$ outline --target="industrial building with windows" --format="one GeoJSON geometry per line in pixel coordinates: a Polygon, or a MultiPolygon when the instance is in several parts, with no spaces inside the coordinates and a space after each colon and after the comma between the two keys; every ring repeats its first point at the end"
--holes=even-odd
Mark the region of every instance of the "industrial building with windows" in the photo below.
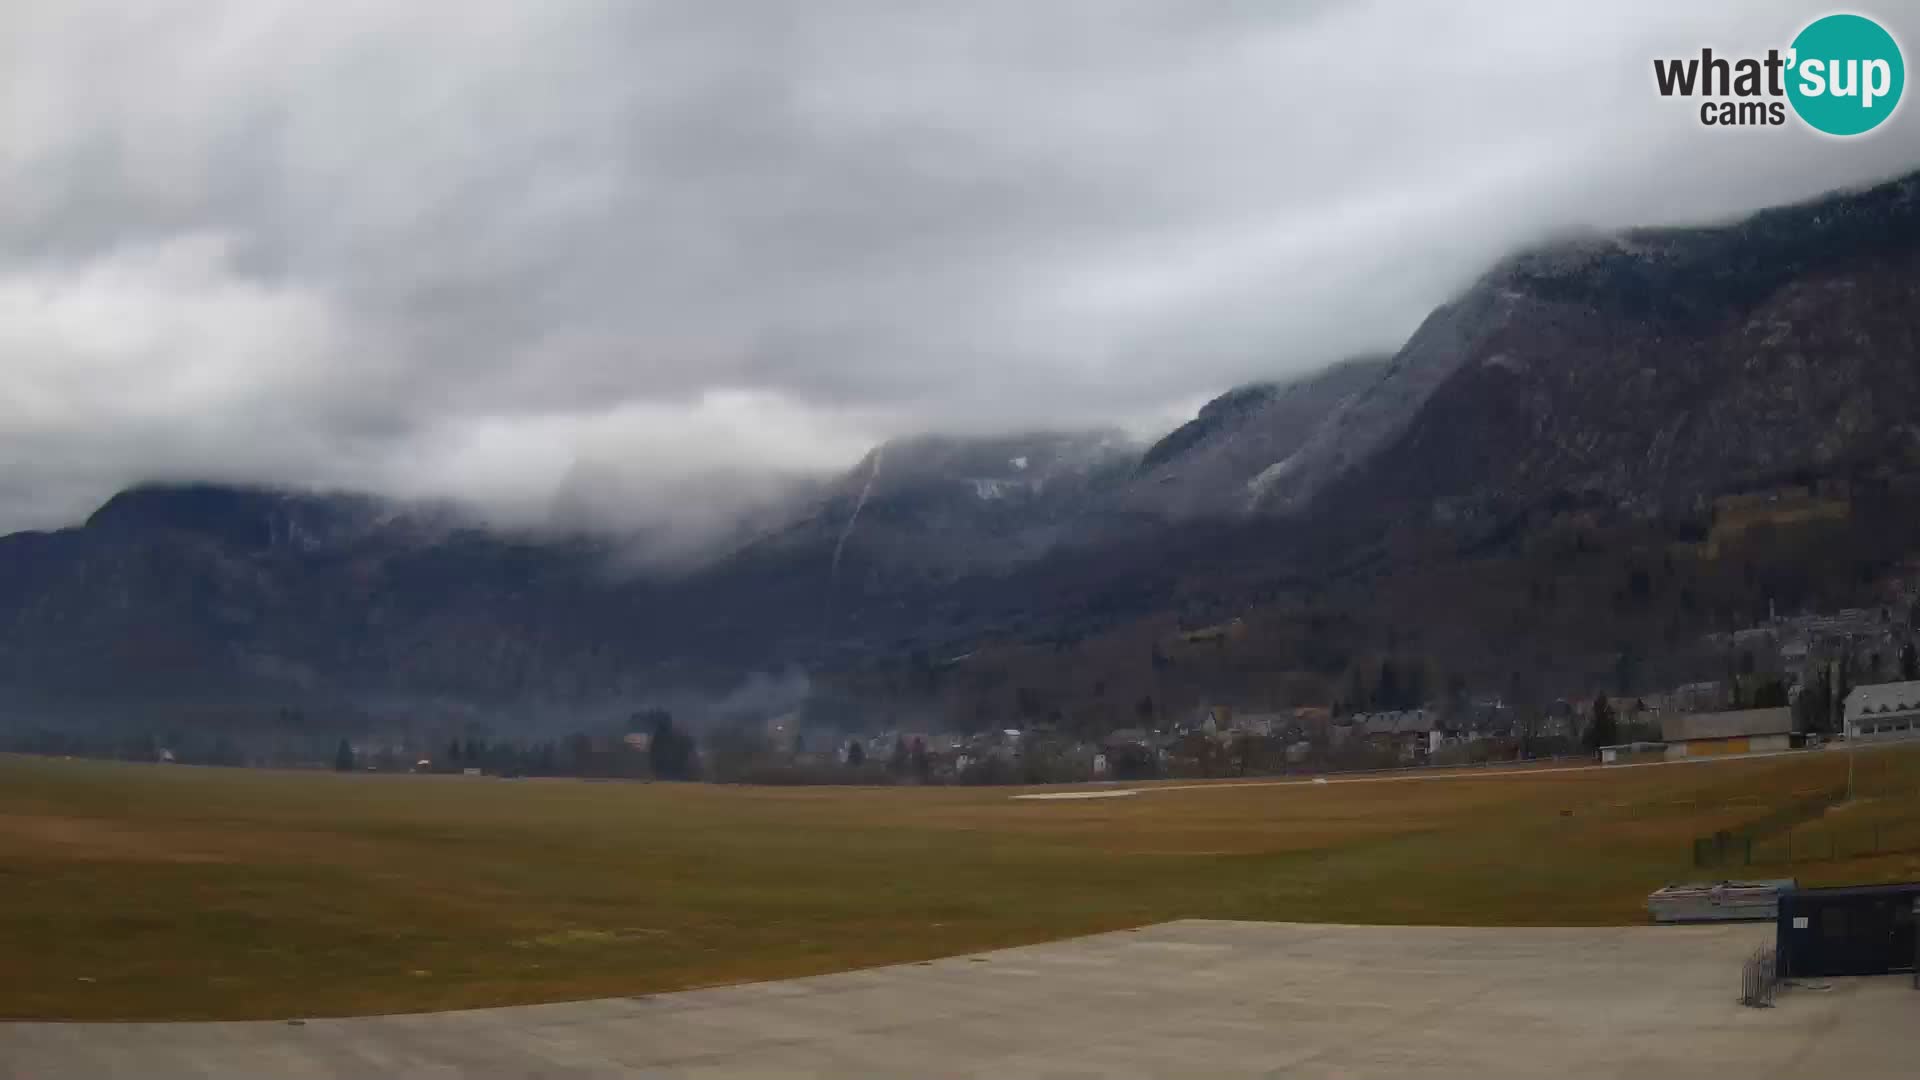
{"type": "Polygon", "coordinates": [[[1847,696],[1844,703],[1845,732],[1849,740],[1883,741],[1920,737],[1920,680],[1856,687],[1847,696]]]}

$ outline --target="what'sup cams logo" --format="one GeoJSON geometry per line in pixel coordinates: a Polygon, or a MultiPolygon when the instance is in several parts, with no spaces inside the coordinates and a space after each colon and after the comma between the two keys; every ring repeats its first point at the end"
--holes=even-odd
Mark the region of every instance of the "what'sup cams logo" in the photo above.
{"type": "Polygon", "coordinates": [[[1702,98],[1698,113],[1701,124],[1712,127],[1777,126],[1786,124],[1788,106],[1808,127],[1832,136],[1862,135],[1881,125],[1897,108],[1904,86],[1904,61],[1898,44],[1888,31],[1871,19],[1855,14],[1833,14],[1814,21],[1801,30],[1786,50],[1769,49],[1765,57],[1728,58],[1703,47],[1698,57],[1654,60],[1655,83],[1662,97],[1702,98]]]}

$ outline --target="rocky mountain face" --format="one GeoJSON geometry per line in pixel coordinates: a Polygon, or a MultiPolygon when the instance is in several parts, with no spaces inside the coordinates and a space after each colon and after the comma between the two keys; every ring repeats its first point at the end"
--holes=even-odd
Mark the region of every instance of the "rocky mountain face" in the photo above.
{"type": "Polygon", "coordinates": [[[1652,516],[1759,483],[1909,466],[1920,452],[1920,175],[1715,228],[1642,231],[1569,240],[1509,258],[1428,319],[1392,359],[1357,359],[1295,381],[1242,387],[1209,403],[1195,419],[1144,450],[1111,431],[898,440],[767,520],[750,538],[690,573],[635,573],[613,539],[493,533],[442,507],[396,507],[373,499],[194,486],[141,488],[113,498],[80,528],[0,537],[0,709],[103,716],[160,709],[189,718],[268,708],[488,711],[508,718],[628,706],[667,686],[723,687],[747,671],[828,666],[876,656],[963,650],[979,639],[1044,639],[1064,626],[1115,624],[1171,610],[1197,568],[1232,567],[1208,582],[1212,604],[1245,604],[1235,582],[1317,581],[1314,542],[1331,552],[1385,520],[1465,529],[1568,496],[1652,516]]]}
{"type": "Polygon", "coordinates": [[[1388,501],[1410,513],[1449,516],[1499,513],[1558,495],[1601,501],[1644,515],[1678,509],[1721,492],[1865,469],[1904,469],[1920,449],[1920,257],[1920,175],[1869,190],[1776,210],[1718,229],[1646,230],[1559,244],[1508,259],[1460,300],[1435,313],[1395,358],[1385,378],[1349,410],[1345,421],[1307,449],[1270,492],[1275,505],[1295,505],[1360,462],[1339,499],[1388,501]]]}
{"type": "Polygon", "coordinates": [[[1122,496],[1123,506],[1172,518],[1203,516],[1227,517],[1245,514],[1259,502],[1271,471],[1297,454],[1317,434],[1347,412],[1360,396],[1378,383],[1388,366],[1386,357],[1367,357],[1345,361],[1292,381],[1256,383],[1230,391],[1205,405],[1196,417],[1155,443],[1141,458],[1137,474],[1122,496]]]}
{"type": "Polygon", "coordinates": [[[1031,561],[1061,544],[1089,539],[1096,534],[1117,490],[1138,460],[1139,448],[1116,431],[1030,433],[1000,437],[926,436],[897,440],[876,448],[831,486],[824,499],[756,546],[761,557],[779,551],[799,558],[810,551],[824,571],[850,555],[863,567],[888,574],[939,578],[1001,569],[1031,561]]]}
{"type": "Polygon", "coordinates": [[[87,717],[125,709],[204,717],[268,702],[330,708],[385,699],[500,701],[619,689],[622,672],[603,644],[645,600],[630,585],[609,589],[604,554],[583,543],[521,541],[487,532],[435,507],[397,508],[372,499],[194,486],[143,487],[114,497],[80,528],[0,538],[0,701],[24,712],[53,707],[87,717]]]}

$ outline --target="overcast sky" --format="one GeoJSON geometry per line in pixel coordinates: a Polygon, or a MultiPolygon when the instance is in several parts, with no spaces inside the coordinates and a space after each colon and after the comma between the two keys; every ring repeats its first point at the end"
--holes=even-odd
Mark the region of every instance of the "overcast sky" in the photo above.
{"type": "MultiPolygon", "coordinates": [[[[1920,114],[1910,102],[1875,136],[1842,143],[1791,129],[1716,132],[1652,90],[1652,57],[1782,46],[1825,2],[1396,3],[730,0],[642,2],[10,0],[0,6],[0,530],[71,523],[117,488],[146,478],[248,480],[539,506],[572,476],[625,472],[636,505],[759,497],[761,472],[845,469],[876,441],[902,433],[1118,425],[1150,437],[1233,383],[1308,370],[1360,350],[1389,348],[1501,253],[1560,228],[1710,220],[1920,166],[1920,114]]],[[[1882,0],[1879,13],[1914,52],[1920,18],[1882,0]]]]}

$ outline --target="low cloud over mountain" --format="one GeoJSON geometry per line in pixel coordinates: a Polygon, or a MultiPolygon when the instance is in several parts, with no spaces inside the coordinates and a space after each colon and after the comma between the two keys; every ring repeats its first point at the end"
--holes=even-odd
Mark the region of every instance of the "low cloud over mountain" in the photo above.
{"type": "Polygon", "coordinates": [[[896,4],[837,0],[800,7],[602,3],[208,4],[24,0],[0,11],[0,257],[0,531],[72,523],[121,487],[144,480],[245,481],[463,499],[513,522],[616,523],[678,553],[730,535],[890,437],[1123,427],[1144,440],[1167,432],[1222,389],[1400,345],[1421,318],[1507,250],[1561,228],[1710,220],[1886,175],[1910,164],[1920,122],[1910,107],[1872,138],[1843,144],[1704,131],[1650,89],[1652,56],[1782,44],[1819,6],[1797,2],[1556,6],[1510,3],[1451,13],[1396,4],[896,4]]]}

